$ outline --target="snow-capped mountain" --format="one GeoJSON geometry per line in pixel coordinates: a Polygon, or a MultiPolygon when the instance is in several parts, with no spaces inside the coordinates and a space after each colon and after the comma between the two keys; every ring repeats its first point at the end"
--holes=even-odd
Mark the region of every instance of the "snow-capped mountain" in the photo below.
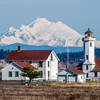
{"type": "MultiPolygon", "coordinates": [[[[14,28],[15,27],[10,27],[7,33],[5,33],[1,34],[0,39],[0,44],[3,45],[8,45],[16,43],[20,43],[24,44],[35,45],[39,46],[40,45],[57,46],[82,46],[82,41],[81,41],[83,36],[77,32],[61,22],[51,22],[44,18],[39,18],[35,20],[35,21],[28,25],[20,25],[22,26],[18,29],[14,28]]],[[[96,46],[99,47],[100,47],[100,42],[96,42],[96,46]]]]}

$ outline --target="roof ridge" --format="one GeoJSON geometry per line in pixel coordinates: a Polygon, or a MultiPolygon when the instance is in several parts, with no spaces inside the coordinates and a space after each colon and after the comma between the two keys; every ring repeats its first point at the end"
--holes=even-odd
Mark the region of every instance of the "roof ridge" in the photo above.
{"type": "Polygon", "coordinates": [[[77,74],[85,74],[83,71],[75,68],[69,68],[67,69],[77,74]]]}
{"type": "Polygon", "coordinates": [[[9,53],[11,54],[8,54],[7,58],[6,56],[6,60],[31,60],[35,61],[36,59],[36,61],[39,60],[46,60],[52,51],[53,50],[23,50],[19,52],[18,52],[15,50],[14,50],[9,53]]]}
{"type": "Polygon", "coordinates": [[[30,66],[27,66],[28,67],[29,67],[34,70],[34,69],[38,69],[36,68],[32,65],[27,62],[13,62],[15,64],[22,68],[26,67],[26,66],[21,66],[20,64],[22,63],[25,64],[25,63],[29,65],[30,66]],[[19,65],[18,63],[19,63],[20,63],[19,65]]]}

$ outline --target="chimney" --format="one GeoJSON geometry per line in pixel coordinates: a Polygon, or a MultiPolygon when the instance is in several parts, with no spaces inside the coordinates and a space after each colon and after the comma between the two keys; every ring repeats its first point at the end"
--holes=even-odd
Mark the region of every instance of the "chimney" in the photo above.
{"type": "Polygon", "coordinates": [[[17,47],[17,52],[21,52],[22,48],[20,45],[17,47]]]}

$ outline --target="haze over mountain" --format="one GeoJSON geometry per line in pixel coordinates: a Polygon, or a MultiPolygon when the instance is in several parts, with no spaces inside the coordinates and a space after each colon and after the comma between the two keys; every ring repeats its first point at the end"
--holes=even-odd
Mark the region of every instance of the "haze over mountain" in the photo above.
{"type": "MultiPolygon", "coordinates": [[[[78,46],[82,46],[82,38],[83,36],[63,23],[61,22],[51,22],[44,18],[37,18],[36,20],[31,23],[27,25],[20,25],[22,26],[18,29],[14,28],[15,27],[10,27],[7,33],[2,33],[0,36],[0,45],[8,45],[16,43],[20,43],[24,44],[40,46],[40,45],[57,46],[71,46],[73,47],[78,46]]],[[[96,41],[96,47],[100,47],[100,41],[96,41]]]]}

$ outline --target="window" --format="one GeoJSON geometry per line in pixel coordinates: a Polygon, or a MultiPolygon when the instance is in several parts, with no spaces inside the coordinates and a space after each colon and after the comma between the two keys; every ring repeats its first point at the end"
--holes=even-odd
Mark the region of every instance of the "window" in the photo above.
{"type": "Polygon", "coordinates": [[[9,61],[9,63],[12,63],[12,61],[9,61]]]}
{"type": "Polygon", "coordinates": [[[92,47],[92,42],[90,42],[90,47],[92,47]]]}
{"type": "Polygon", "coordinates": [[[9,71],[8,75],[10,76],[8,77],[12,77],[12,71],[9,71]]]}
{"type": "Polygon", "coordinates": [[[92,35],[88,34],[89,37],[92,35]]]}
{"type": "Polygon", "coordinates": [[[50,67],[50,62],[48,60],[48,67],[50,67]]]}
{"type": "Polygon", "coordinates": [[[43,67],[43,62],[41,60],[39,63],[39,67],[43,67]]]}
{"type": "Polygon", "coordinates": [[[88,55],[86,55],[86,60],[88,60],[88,55]]]}
{"type": "Polygon", "coordinates": [[[48,79],[50,76],[50,71],[48,71],[48,79]]]}
{"type": "Polygon", "coordinates": [[[81,78],[82,80],[82,75],[81,78]]]}
{"type": "Polygon", "coordinates": [[[97,77],[97,72],[94,72],[94,76],[97,77]]]}
{"type": "Polygon", "coordinates": [[[86,65],[86,70],[88,70],[88,65],[86,65]]]}
{"type": "Polygon", "coordinates": [[[33,61],[29,61],[30,65],[32,62],[33,61]]]}
{"type": "Polygon", "coordinates": [[[53,60],[53,55],[51,53],[51,60],[53,60]]]}
{"type": "Polygon", "coordinates": [[[40,78],[43,78],[43,71],[40,71],[40,74],[41,72],[40,78]]]}
{"type": "Polygon", "coordinates": [[[88,77],[88,72],[86,75],[87,79],[88,77]]]}
{"type": "Polygon", "coordinates": [[[19,72],[17,71],[15,71],[15,77],[19,77],[19,72]]]}

